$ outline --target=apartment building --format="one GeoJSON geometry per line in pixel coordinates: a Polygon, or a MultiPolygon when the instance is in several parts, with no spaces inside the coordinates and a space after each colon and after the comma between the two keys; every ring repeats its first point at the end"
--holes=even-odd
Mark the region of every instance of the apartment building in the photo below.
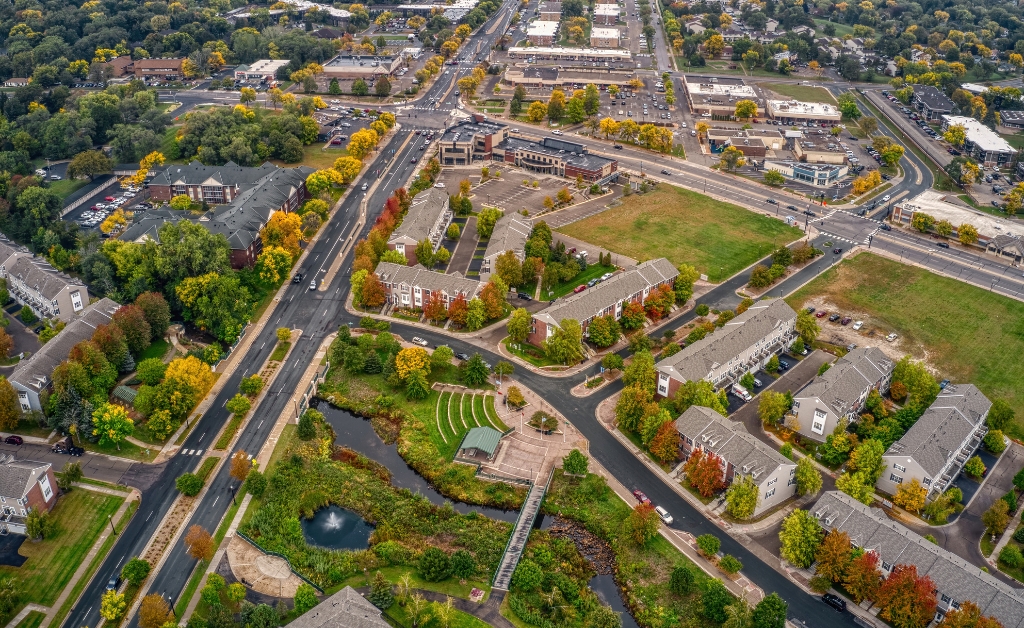
{"type": "Polygon", "coordinates": [[[183,68],[184,58],[156,58],[154,59],[139,59],[133,62],[132,71],[136,78],[148,80],[165,81],[179,81],[185,78],[183,68]]]}
{"type": "Polygon", "coordinates": [[[548,1],[540,4],[537,10],[539,14],[540,20],[560,22],[562,11],[562,2],[548,1]]]}
{"type": "Polygon", "coordinates": [[[82,314],[73,320],[56,336],[25,360],[20,361],[8,378],[17,393],[22,412],[41,412],[40,393],[50,385],[52,373],[56,366],[67,359],[72,348],[81,341],[90,340],[99,325],[109,324],[115,311],[120,308],[119,304],[107,298],[103,298],[86,308],[82,314]]]}
{"type": "Polygon", "coordinates": [[[987,432],[985,421],[992,404],[978,388],[971,384],[950,384],[943,389],[936,399],[900,440],[892,444],[882,458],[887,467],[875,484],[879,489],[891,495],[896,493],[900,484],[915,479],[928,490],[928,500],[944,492],[957,477],[968,459],[976,452],[987,432]]]}
{"type": "Polygon", "coordinates": [[[430,241],[435,252],[438,248],[453,217],[450,207],[449,194],[443,189],[431,188],[413,197],[411,205],[402,222],[393,232],[387,243],[388,248],[404,254],[411,267],[417,264],[416,251],[417,245],[424,240],[430,241]]]}
{"type": "Polygon", "coordinates": [[[785,349],[796,336],[795,328],[796,314],[784,300],[778,298],[758,301],[752,306],[704,338],[684,347],[681,351],[656,363],[655,368],[658,373],[657,397],[673,397],[680,385],[688,381],[706,380],[721,389],[740,379],[745,374],[762,368],[772,356],[785,349]]]}
{"type": "Polygon", "coordinates": [[[405,266],[389,262],[381,262],[375,271],[387,294],[387,303],[406,308],[422,308],[433,293],[439,293],[444,303],[449,304],[461,295],[468,301],[479,294],[485,284],[477,280],[465,278],[459,273],[448,274],[426,269],[421,265],[405,266]]]}
{"type": "Polygon", "coordinates": [[[923,116],[928,121],[940,121],[942,116],[955,113],[958,109],[957,105],[940,90],[933,86],[927,85],[913,85],[914,94],[912,104],[923,116]]]}
{"type": "Polygon", "coordinates": [[[537,346],[541,345],[566,318],[579,321],[585,337],[589,323],[598,317],[608,316],[621,317],[624,305],[630,302],[643,303],[650,293],[663,285],[672,286],[679,271],[664,257],[642,263],[631,269],[622,272],[581,292],[559,299],[552,305],[534,315],[528,341],[537,346]]]}
{"type": "Polygon", "coordinates": [[[497,221],[484,253],[480,274],[481,280],[486,282],[494,270],[496,261],[499,256],[508,251],[512,251],[521,263],[525,258],[525,247],[533,228],[533,220],[514,213],[508,213],[497,221]]]}
{"type": "Polygon", "coordinates": [[[58,487],[51,463],[28,460],[17,460],[14,454],[0,453],[0,534],[27,534],[25,521],[29,511],[33,509],[43,512],[49,511],[56,504],[58,487]]]}
{"type": "Polygon", "coordinates": [[[527,39],[535,46],[552,46],[558,39],[559,21],[555,20],[536,20],[528,25],[527,30],[527,39]]]}
{"type": "Polygon", "coordinates": [[[986,166],[1006,167],[1012,160],[1017,151],[1000,135],[974,118],[961,116],[941,115],[943,131],[948,130],[949,126],[956,125],[962,125],[966,132],[966,140],[964,146],[964,152],[986,166]]]}
{"type": "Polygon", "coordinates": [[[887,517],[882,509],[870,507],[839,491],[827,491],[809,510],[826,532],[839,531],[847,533],[854,547],[877,555],[883,577],[889,577],[896,565],[912,565],[916,567],[918,575],[930,577],[934,583],[937,608],[934,621],[939,623],[950,609],[958,608],[968,600],[979,606],[982,615],[995,617],[1004,628],[1024,628],[1024,598],[1020,591],[1011,587],[975,565],[929,541],[887,517]]]}
{"type": "Polygon", "coordinates": [[[894,364],[878,347],[856,348],[838,361],[822,375],[818,376],[794,396],[793,411],[799,424],[799,433],[815,441],[823,442],[841,420],[855,421],[863,409],[869,392],[874,388],[883,394],[889,390],[894,364]]]}
{"type": "Polygon", "coordinates": [[[195,202],[206,202],[211,205],[229,203],[243,191],[255,185],[266,176],[281,169],[269,162],[257,167],[244,167],[229,161],[222,166],[207,166],[196,160],[186,165],[171,165],[158,172],[146,185],[152,200],[167,202],[175,196],[186,195],[195,202]]]}
{"type": "Polygon", "coordinates": [[[6,277],[9,295],[24,306],[28,306],[38,318],[56,318],[66,322],[71,320],[89,304],[89,295],[87,286],[78,279],[67,275],[57,270],[42,258],[36,258],[26,253],[4,262],[4,271],[0,277],[6,277]]]}
{"type": "Polygon", "coordinates": [[[756,517],[796,495],[795,463],[747,432],[742,423],[729,421],[713,410],[703,406],[691,406],[673,423],[680,436],[682,456],[687,460],[694,451],[712,452],[722,459],[725,483],[729,485],[744,476],[750,477],[759,489],[759,499],[752,517],[756,517]]]}
{"type": "Polygon", "coordinates": [[[619,29],[610,27],[606,28],[593,27],[591,31],[590,40],[590,45],[595,48],[619,48],[619,29]]]}
{"type": "Polygon", "coordinates": [[[620,10],[618,4],[596,4],[593,11],[594,23],[611,26],[616,24],[620,14],[620,10]]]}

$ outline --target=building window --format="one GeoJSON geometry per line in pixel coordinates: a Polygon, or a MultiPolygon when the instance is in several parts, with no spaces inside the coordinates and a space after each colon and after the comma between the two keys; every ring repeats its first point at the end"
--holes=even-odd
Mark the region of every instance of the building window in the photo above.
{"type": "Polygon", "coordinates": [[[897,470],[901,472],[905,472],[906,468],[896,463],[894,463],[893,467],[897,470]]]}
{"type": "Polygon", "coordinates": [[[765,494],[765,499],[769,499],[770,498],[775,494],[776,490],[776,489],[773,488],[765,494]]]}
{"type": "MultiPolygon", "coordinates": [[[[80,292],[76,291],[76,292],[71,293],[71,300],[74,311],[77,312],[83,309],[83,305],[81,296],[80,292]]],[[[56,305],[56,303],[53,304],[56,305]]]]}
{"type": "Polygon", "coordinates": [[[768,482],[768,486],[772,486],[773,485],[777,482],[777,478],[774,478],[768,482]]]}
{"type": "Polygon", "coordinates": [[[894,474],[890,473],[890,481],[896,484],[900,484],[903,482],[903,478],[894,474]]]}
{"type": "Polygon", "coordinates": [[[928,486],[931,484],[932,480],[931,478],[927,478],[927,477],[922,480],[923,485],[928,486]]]}
{"type": "Polygon", "coordinates": [[[951,601],[950,597],[944,594],[941,595],[941,600],[942,602],[947,604],[951,601]]]}
{"type": "Polygon", "coordinates": [[[891,567],[892,566],[888,563],[884,562],[882,564],[882,569],[887,572],[890,571],[891,567]]]}

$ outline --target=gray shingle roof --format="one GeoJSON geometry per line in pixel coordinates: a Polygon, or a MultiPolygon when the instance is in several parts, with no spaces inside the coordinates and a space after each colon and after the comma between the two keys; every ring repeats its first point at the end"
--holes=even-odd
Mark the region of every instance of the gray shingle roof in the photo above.
{"type": "Polygon", "coordinates": [[[484,285],[479,281],[462,277],[459,273],[447,274],[430,270],[419,264],[412,267],[405,266],[389,262],[380,262],[375,271],[382,283],[405,284],[411,286],[418,286],[431,292],[440,291],[453,298],[459,293],[466,295],[467,300],[477,295],[484,285]]]}
{"type": "Polygon", "coordinates": [[[352,587],[346,586],[289,624],[295,628],[320,628],[324,627],[365,628],[391,628],[389,624],[382,618],[380,610],[364,598],[352,587]]]}
{"type": "Polygon", "coordinates": [[[159,243],[159,230],[165,223],[177,223],[182,221],[197,222],[194,216],[187,211],[164,209],[156,209],[148,211],[136,213],[137,218],[121,235],[119,239],[123,241],[136,242],[142,242],[148,239],[159,243]]]}
{"type": "Polygon", "coordinates": [[[925,85],[914,85],[914,97],[924,103],[927,107],[933,111],[944,112],[952,112],[956,107],[955,103],[942,92],[933,86],[925,85]]]}
{"type": "Polygon", "coordinates": [[[0,266],[5,265],[9,266],[14,263],[11,258],[20,255],[31,256],[31,252],[26,248],[8,239],[0,233],[0,266]]]}
{"type": "Polygon", "coordinates": [[[533,220],[514,213],[505,215],[497,221],[483,257],[489,258],[510,250],[515,252],[520,261],[524,259],[525,252],[525,246],[533,227],[533,220]]]}
{"type": "Polygon", "coordinates": [[[68,357],[71,349],[80,342],[91,338],[97,326],[109,323],[113,314],[121,305],[107,298],[103,298],[87,307],[78,317],[70,322],[64,329],[26,360],[20,362],[8,379],[36,391],[40,391],[48,385],[54,368],[68,357]]]}
{"type": "Polygon", "coordinates": [[[210,223],[218,222],[230,226],[234,223],[239,224],[251,221],[252,217],[246,214],[253,213],[261,219],[264,225],[268,222],[273,212],[281,207],[298,189],[309,175],[316,171],[312,168],[302,165],[292,168],[279,168],[265,174],[250,188],[244,191],[229,204],[216,207],[210,214],[210,223]]]}
{"type": "Polygon", "coordinates": [[[248,167],[240,166],[230,161],[222,166],[207,166],[198,161],[193,161],[186,165],[174,165],[166,168],[156,174],[149,184],[158,186],[179,184],[186,185],[198,185],[209,182],[218,185],[238,187],[252,185],[268,174],[281,168],[268,162],[258,167],[248,167]]]}
{"type": "Polygon", "coordinates": [[[715,332],[687,346],[683,350],[656,364],[656,369],[679,381],[696,381],[706,378],[717,365],[725,364],[762,339],[768,336],[779,327],[795,320],[797,314],[781,299],[760,300],[715,332]]]}
{"type": "Polygon", "coordinates": [[[678,275],[678,271],[665,257],[644,262],[633,268],[615,275],[609,279],[579,293],[569,295],[533,316],[537,319],[549,324],[557,325],[564,319],[574,319],[581,322],[602,314],[605,309],[645,289],[667,281],[671,282],[678,275]]]}
{"type": "Polygon", "coordinates": [[[11,460],[13,461],[0,463],[0,495],[16,499],[24,497],[34,484],[51,467],[50,463],[25,460],[11,460]]]}
{"type": "Polygon", "coordinates": [[[401,238],[408,238],[416,242],[420,242],[428,238],[431,229],[437,222],[442,213],[448,209],[449,196],[445,190],[436,188],[431,188],[412,199],[411,205],[402,222],[393,232],[388,242],[396,241],[401,238]]]}
{"type": "Polygon", "coordinates": [[[978,605],[982,613],[996,617],[1005,628],[1024,628],[1024,591],[1012,588],[958,556],[928,541],[901,525],[889,519],[881,509],[871,508],[838,491],[828,491],[808,511],[814,515],[826,529],[847,532],[853,543],[867,550],[876,550],[881,561],[891,565],[902,564],[915,565],[919,574],[931,577],[939,594],[943,594],[960,603],[969,600],[978,605]]]}
{"type": "Polygon", "coordinates": [[[941,471],[950,457],[956,456],[962,445],[969,435],[981,427],[992,404],[974,385],[970,384],[948,385],[930,406],[900,440],[891,445],[885,455],[905,455],[911,457],[927,472],[934,477],[941,471]]]}
{"type": "Polygon", "coordinates": [[[30,287],[36,290],[44,297],[48,299],[53,299],[62,291],[71,286],[84,288],[85,286],[81,281],[58,271],[42,258],[24,256],[19,258],[7,268],[8,275],[15,277],[30,287]]]}
{"type": "Polygon", "coordinates": [[[858,399],[863,392],[886,374],[892,371],[893,363],[880,349],[872,347],[854,349],[828,369],[823,375],[819,376],[795,395],[796,399],[817,397],[839,415],[845,415],[849,405],[858,399]]]}
{"type": "Polygon", "coordinates": [[[695,444],[714,452],[734,467],[737,474],[751,475],[758,484],[771,475],[781,466],[795,466],[793,462],[747,432],[742,423],[734,422],[726,419],[712,409],[701,406],[691,406],[675,422],[676,430],[682,435],[693,440],[695,444]]]}

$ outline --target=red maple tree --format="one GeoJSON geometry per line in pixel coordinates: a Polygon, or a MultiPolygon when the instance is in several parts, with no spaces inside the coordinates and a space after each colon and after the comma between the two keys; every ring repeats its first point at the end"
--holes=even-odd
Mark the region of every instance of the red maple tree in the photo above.
{"type": "Polygon", "coordinates": [[[649,448],[651,453],[664,463],[676,460],[679,456],[680,438],[679,434],[673,422],[668,422],[661,425],[657,433],[651,442],[649,448]]]}
{"type": "Polygon", "coordinates": [[[689,482],[703,497],[710,497],[716,492],[725,488],[724,475],[721,464],[721,458],[712,452],[706,452],[697,449],[691,456],[684,467],[689,482]]]}
{"type": "Polygon", "coordinates": [[[882,576],[878,568],[879,559],[875,552],[867,552],[853,560],[847,568],[844,581],[844,586],[858,604],[865,599],[874,600],[881,584],[882,576]]]}
{"type": "Polygon", "coordinates": [[[374,308],[382,306],[385,303],[386,295],[384,287],[375,274],[371,272],[367,276],[364,281],[362,289],[362,306],[369,308],[374,308]]]}
{"type": "Polygon", "coordinates": [[[465,326],[468,318],[468,304],[464,295],[460,294],[449,304],[448,311],[448,318],[452,323],[461,327],[465,326]]]}
{"type": "Polygon", "coordinates": [[[874,601],[882,609],[880,615],[897,628],[924,628],[934,617],[937,604],[934,592],[936,588],[930,576],[918,576],[916,566],[897,564],[890,575],[882,584],[874,601]]]}
{"type": "Polygon", "coordinates": [[[646,316],[643,306],[641,304],[631,301],[624,306],[622,314],[620,318],[620,324],[624,329],[631,330],[638,329],[643,326],[646,316]]]}
{"type": "Polygon", "coordinates": [[[939,628],[1003,628],[1002,624],[993,616],[982,616],[980,608],[973,601],[967,600],[960,604],[960,608],[956,609],[951,609],[945,615],[942,622],[939,624],[939,628]]]}
{"type": "Polygon", "coordinates": [[[430,295],[424,307],[424,314],[429,321],[436,322],[445,320],[448,316],[446,305],[440,293],[434,290],[430,295]]]}
{"type": "Polygon", "coordinates": [[[504,313],[505,297],[494,282],[488,282],[482,290],[480,294],[480,298],[484,305],[485,312],[489,320],[499,319],[504,313]]]}

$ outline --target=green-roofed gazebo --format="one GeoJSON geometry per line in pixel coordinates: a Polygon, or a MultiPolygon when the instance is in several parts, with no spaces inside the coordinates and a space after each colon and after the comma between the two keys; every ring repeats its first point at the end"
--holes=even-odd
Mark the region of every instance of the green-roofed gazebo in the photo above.
{"type": "Polygon", "coordinates": [[[465,436],[460,447],[460,453],[465,456],[470,457],[485,457],[489,461],[493,459],[497,451],[502,434],[494,428],[488,427],[473,427],[465,436]]]}
{"type": "Polygon", "coordinates": [[[133,405],[138,393],[136,390],[124,385],[119,385],[114,389],[113,394],[115,398],[124,402],[130,405],[133,405]]]}

